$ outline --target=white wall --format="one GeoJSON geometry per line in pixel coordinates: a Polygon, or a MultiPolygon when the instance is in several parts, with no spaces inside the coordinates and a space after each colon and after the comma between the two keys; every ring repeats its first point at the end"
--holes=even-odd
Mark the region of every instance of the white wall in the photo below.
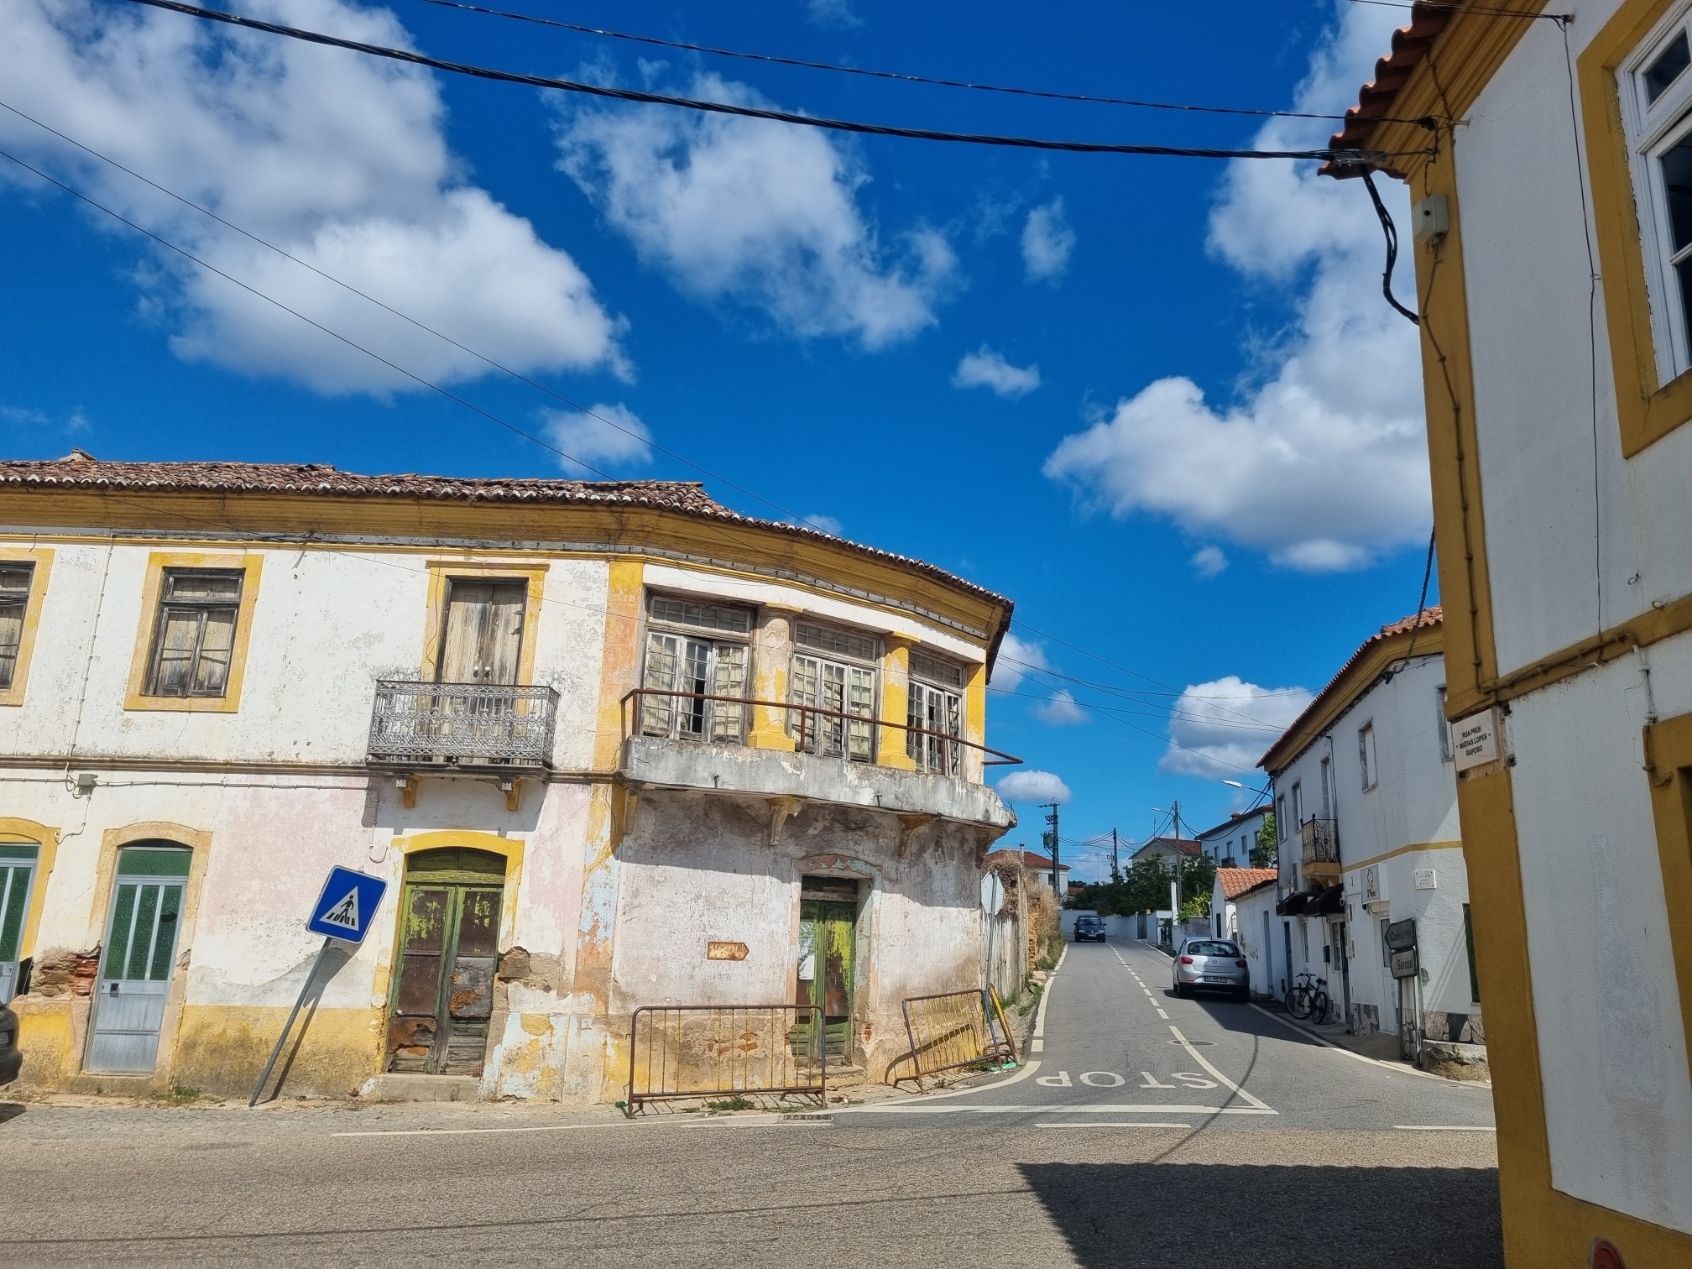
{"type": "Polygon", "coordinates": [[[1255,843],[1257,832],[1271,807],[1265,806],[1242,816],[1231,824],[1200,835],[1201,851],[1220,865],[1225,860],[1232,857],[1240,868],[1250,866],[1250,855],[1255,843]]]}

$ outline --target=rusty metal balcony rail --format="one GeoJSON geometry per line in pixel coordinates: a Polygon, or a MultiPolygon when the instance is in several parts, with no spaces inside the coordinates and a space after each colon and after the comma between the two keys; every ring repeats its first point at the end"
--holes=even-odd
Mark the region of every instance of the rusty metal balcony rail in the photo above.
{"type": "Polygon", "coordinates": [[[1015,1047],[994,993],[991,1003],[1006,1033],[1003,1041],[996,1036],[988,1014],[988,992],[973,990],[906,998],[901,1005],[911,1049],[888,1067],[887,1082],[895,1085],[914,1078],[920,1085],[924,1078],[943,1071],[1016,1059],[1015,1047]],[[904,1076],[895,1074],[905,1062],[910,1064],[913,1073],[904,1076]]]}
{"type": "Polygon", "coordinates": [[[826,1107],[827,1097],[824,1017],[819,1006],[787,1005],[702,1005],[648,1006],[636,1009],[631,1017],[628,1093],[625,1114],[632,1118],[649,1102],[682,1099],[728,1099],[751,1096],[813,1098],[826,1107]]]}
{"type": "Polygon", "coordinates": [[[1300,825],[1302,844],[1302,860],[1305,865],[1324,863],[1338,864],[1340,860],[1336,821],[1331,819],[1310,819],[1300,825]]]}
{"type": "Polygon", "coordinates": [[[552,761],[558,692],[552,687],[380,680],[377,684],[368,743],[368,761],[380,765],[500,765],[550,768],[552,761]]]}
{"type": "Polygon", "coordinates": [[[962,762],[954,750],[969,749],[983,754],[983,765],[1022,765],[1023,759],[955,735],[864,715],[793,702],[650,688],[635,688],[623,697],[625,734],[674,734],[670,719],[676,708],[667,702],[679,699],[704,704],[736,707],[735,722],[717,735],[710,726],[702,726],[696,738],[743,744],[746,715],[752,707],[785,711],[791,729],[793,716],[797,715],[796,743],[802,752],[819,752],[874,763],[878,752],[878,728],[891,728],[913,736],[933,738],[940,743],[923,747],[936,755],[935,764],[923,768],[944,775],[961,774],[962,762]],[[655,709],[647,704],[649,698],[667,699],[655,709]]]}

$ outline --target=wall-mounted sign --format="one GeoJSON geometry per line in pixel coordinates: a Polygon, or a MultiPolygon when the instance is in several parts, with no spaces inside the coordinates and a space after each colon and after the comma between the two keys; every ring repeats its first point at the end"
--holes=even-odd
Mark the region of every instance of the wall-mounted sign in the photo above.
{"type": "Polygon", "coordinates": [[[1362,880],[1363,892],[1363,899],[1365,903],[1375,902],[1381,899],[1379,881],[1379,865],[1370,865],[1363,870],[1362,880]]]}
{"type": "Polygon", "coordinates": [[[1456,770],[1462,772],[1498,759],[1500,755],[1498,717],[1496,709],[1490,709],[1450,723],[1451,744],[1456,770]]]}
{"type": "Polygon", "coordinates": [[[1384,939],[1389,950],[1396,952],[1414,949],[1417,945],[1416,923],[1413,918],[1388,924],[1384,933],[1384,939]]]}
{"type": "Polygon", "coordinates": [[[708,943],[707,960],[740,961],[747,959],[749,952],[748,946],[742,942],[720,941],[712,941],[708,943]]]}
{"type": "Polygon", "coordinates": [[[1391,976],[1397,980],[1417,977],[1419,971],[1418,951],[1413,948],[1393,951],[1391,957],[1391,976]]]}
{"type": "Polygon", "coordinates": [[[1437,890],[1437,877],[1435,868],[1414,870],[1413,875],[1414,887],[1419,890],[1437,890]]]}

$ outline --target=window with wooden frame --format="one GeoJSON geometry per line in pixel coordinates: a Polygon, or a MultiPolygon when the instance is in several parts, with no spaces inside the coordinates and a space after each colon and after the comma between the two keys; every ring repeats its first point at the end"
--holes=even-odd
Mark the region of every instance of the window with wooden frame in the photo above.
{"type": "Polygon", "coordinates": [[[34,564],[0,560],[0,690],[11,688],[18,671],[34,574],[34,564]]]}
{"type": "Polygon", "coordinates": [[[244,579],[241,570],[165,569],[159,594],[158,611],[144,690],[146,696],[220,698],[227,695],[244,579]]]}
{"type": "Polygon", "coordinates": [[[953,775],[961,773],[962,746],[942,738],[962,735],[963,702],[966,677],[963,665],[914,649],[909,655],[910,682],[908,699],[907,722],[911,728],[942,735],[924,735],[914,731],[907,733],[907,754],[916,761],[918,769],[953,775]]]}
{"type": "Polygon", "coordinates": [[[529,582],[525,579],[511,581],[482,577],[449,577],[435,681],[442,683],[496,685],[518,684],[529,582]]]}
{"type": "Polygon", "coordinates": [[[1618,86],[1640,230],[1657,364],[1659,387],[1692,368],[1692,6],[1681,5],[1679,15],[1625,61],[1619,73],[1618,86]]]}
{"type": "Polygon", "coordinates": [[[640,730],[644,735],[743,744],[747,710],[744,700],[748,681],[753,613],[746,608],[654,595],[648,599],[648,623],[640,711],[640,730]]]}
{"type": "Polygon", "coordinates": [[[790,701],[821,712],[790,711],[790,724],[801,751],[865,762],[875,761],[875,720],[877,713],[877,672],[882,646],[878,638],[801,619],[794,622],[794,650],[789,672],[790,701]]]}

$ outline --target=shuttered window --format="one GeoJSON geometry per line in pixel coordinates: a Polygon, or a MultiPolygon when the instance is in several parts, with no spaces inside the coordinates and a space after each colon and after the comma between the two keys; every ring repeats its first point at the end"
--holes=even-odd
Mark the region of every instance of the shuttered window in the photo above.
{"type": "Polygon", "coordinates": [[[793,711],[790,724],[801,751],[865,762],[874,762],[877,670],[881,649],[879,638],[800,619],[793,624],[795,649],[790,668],[790,701],[819,711],[793,711]]]}
{"type": "Polygon", "coordinates": [[[12,686],[16,672],[33,573],[33,565],[0,564],[0,690],[12,686]]]}
{"type": "Polygon", "coordinates": [[[243,578],[241,571],[166,570],[163,577],[156,630],[145,695],[161,697],[223,697],[227,691],[243,578]]]}
{"type": "Polygon", "coordinates": [[[649,626],[642,683],[649,692],[641,697],[640,731],[647,735],[738,744],[743,742],[747,710],[745,704],[750,660],[748,644],[742,640],[714,638],[708,632],[743,634],[751,632],[751,610],[653,595],[648,604],[649,626]]]}
{"type": "Polygon", "coordinates": [[[528,583],[451,578],[436,681],[447,683],[514,685],[518,682],[528,583]]]}

